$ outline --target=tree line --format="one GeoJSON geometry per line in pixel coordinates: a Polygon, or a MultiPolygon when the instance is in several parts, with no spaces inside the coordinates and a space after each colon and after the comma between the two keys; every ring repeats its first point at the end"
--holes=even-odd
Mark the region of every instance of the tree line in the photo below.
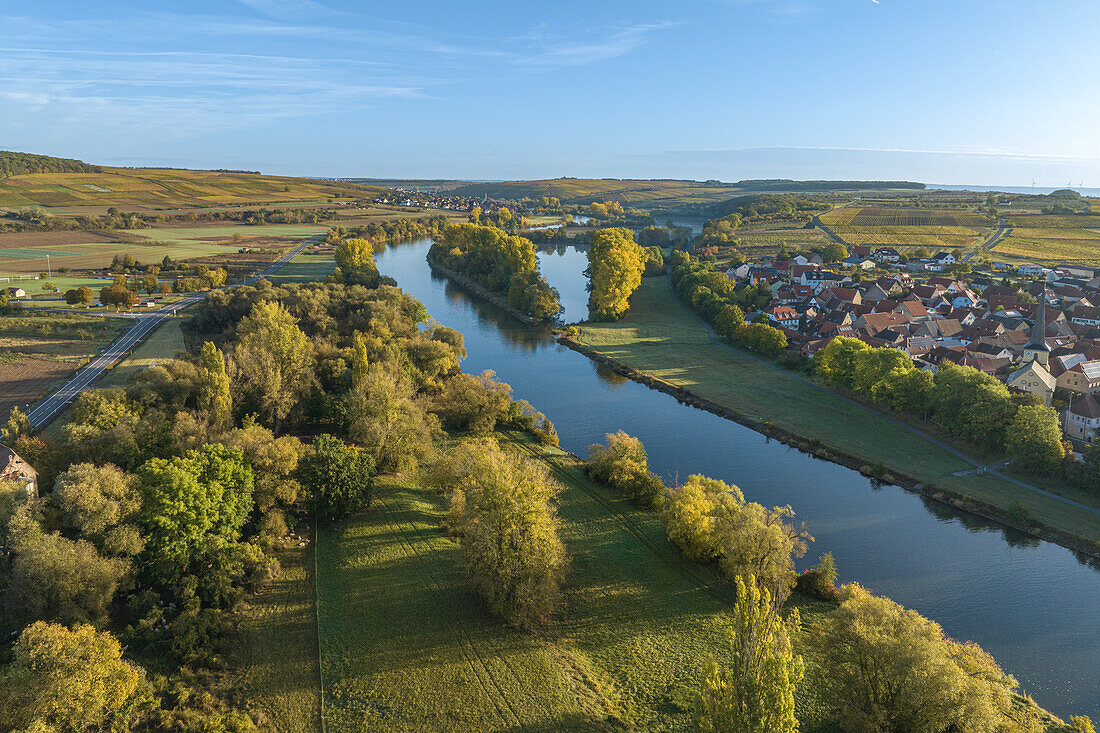
{"type": "Polygon", "coordinates": [[[1036,395],[1010,392],[1002,382],[975,369],[946,362],[941,363],[935,373],[918,369],[907,354],[891,347],[875,348],[857,339],[838,336],[814,356],[814,370],[835,385],[851,390],[884,407],[932,421],[983,451],[993,453],[1004,447],[1018,468],[1035,474],[1050,474],[1058,469],[1065,455],[1057,411],[1044,405],[1036,395]]]}
{"type": "Polygon", "coordinates": [[[725,274],[714,269],[713,263],[703,262],[684,252],[675,251],[670,259],[672,284],[677,296],[698,315],[713,326],[717,333],[729,340],[769,356],[778,356],[786,350],[789,341],[782,331],[768,324],[766,316],[760,314],[758,322],[746,322],[745,310],[760,310],[772,300],[771,290],[765,285],[739,285],[725,274]]]}

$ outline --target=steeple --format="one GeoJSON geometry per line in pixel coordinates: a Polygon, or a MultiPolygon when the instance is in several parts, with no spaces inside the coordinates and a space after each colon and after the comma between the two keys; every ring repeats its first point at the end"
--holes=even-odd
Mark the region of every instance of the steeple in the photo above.
{"type": "Polygon", "coordinates": [[[1049,349],[1045,343],[1046,321],[1046,289],[1044,285],[1038,299],[1037,314],[1032,329],[1029,343],[1025,348],[1023,361],[1037,361],[1045,366],[1049,361],[1049,349]]]}

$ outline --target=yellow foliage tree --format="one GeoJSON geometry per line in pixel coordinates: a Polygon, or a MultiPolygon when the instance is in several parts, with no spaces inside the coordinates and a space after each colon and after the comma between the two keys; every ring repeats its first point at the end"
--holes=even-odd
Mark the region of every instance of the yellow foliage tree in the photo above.
{"type": "Polygon", "coordinates": [[[602,229],[594,233],[589,254],[591,283],[589,307],[596,320],[616,320],[622,317],[629,307],[629,299],[640,284],[646,261],[645,251],[637,244],[632,230],[624,228],[602,229]]]}

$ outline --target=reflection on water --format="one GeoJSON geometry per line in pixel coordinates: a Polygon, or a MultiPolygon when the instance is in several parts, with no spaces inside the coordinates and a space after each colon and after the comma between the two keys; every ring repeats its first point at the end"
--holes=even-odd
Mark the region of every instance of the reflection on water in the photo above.
{"type": "MultiPolygon", "coordinates": [[[[644,441],[654,471],[668,480],[701,472],[739,485],[748,499],[768,505],[792,505],[817,539],[801,566],[812,564],[824,551],[833,551],[843,581],[855,580],[940,622],[952,637],[976,641],[992,653],[1038,702],[1062,715],[1084,713],[1100,719],[1100,640],[1095,617],[1100,604],[1100,564],[1064,549],[889,485],[876,485],[856,472],[810,456],[704,411],[678,403],[674,398],[628,380],[549,339],[547,328],[529,328],[487,302],[472,298],[431,273],[425,262],[427,241],[387,249],[378,258],[379,269],[421,300],[438,321],[464,332],[469,356],[462,367],[473,374],[489,368],[553,421],[560,433],[563,447],[581,455],[607,433],[622,429],[644,441]]],[[[540,267],[562,296],[568,320],[582,319],[587,300],[583,272],[588,260],[582,251],[540,253],[540,267]]]]}

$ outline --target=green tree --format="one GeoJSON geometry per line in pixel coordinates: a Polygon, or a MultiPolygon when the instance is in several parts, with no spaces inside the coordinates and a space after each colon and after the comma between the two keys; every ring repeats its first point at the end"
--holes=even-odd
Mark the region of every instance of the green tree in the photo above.
{"type": "Polygon", "coordinates": [[[338,244],[334,252],[334,258],[345,282],[349,283],[373,285],[377,281],[378,273],[371,242],[362,238],[349,238],[342,241],[338,244]]]}
{"type": "Polygon", "coordinates": [[[590,291],[589,307],[595,318],[603,320],[618,320],[628,310],[630,297],[640,284],[646,261],[645,253],[635,240],[633,232],[625,227],[597,230],[593,235],[589,253],[590,291]]]}
{"type": "Polygon", "coordinates": [[[745,314],[739,306],[732,304],[726,304],[720,309],[715,318],[714,323],[715,329],[719,335],[731,340],[735,338],[739,328],[746,324],[745,314]]]}
{"type": "Polygon", "coordinates": [[[847,337],[836,337],[814,356],[814,362],[817,372],[830,381],[850,388],[854,387],[856,357],[860,354],[871,349],[869,345],[858,339],[847,337]]]}
{"type": "Polygon", "coordinates": [[[728,635],[728,659],[721,664],[711,655],[704,668],[704,681],[696,720],[699,730],[721,733],[732,731],[747,733],[796,733],[798,726],[794,706],[794,692],[804,673],[802,658],[792,652],[791,638],[800,632],[800,619],[796,609],[785,621],[780,615],[767,590],[758,586],[753,575],[746,579],[736,578],[737,598],[728,635]]]}
{"type": "Polygon", "coordinates": [[[373,458],[355,447],[347,445],[335,436],[323,434],[314,439],[311,449],[300,463],[300,479],[311,491],[315,510],[318,516],[331,520],[341,519],[370,505],[375,472],[373,458]]]}
{"type": "Polygon", "coordinates": [[[212,424],[218,427],[226,427],[230,422],[231,418],[232,400],[230,390],[230,381],[225,368],[225,361],[223,355],[212,342],[207,341],[202,346],[199,363],[199,388],[197,398],[198,409],[208,412],[212,424]]]}
{"type": "Polygon", "coordinates": [[[631,498],[644,506],[654,506],[660,502],[665,488],[659,478],[649,470],[647,454],[641,440],[621,431],[606,434],[607,445],[594,444],[589,446],[585,469],[592,478],[625,493],[631,498]]]}
{"type": "Polygon", "coordinates": [[[158,291],[159,286],[159,282],[156,274],[150,273],[146,273],[142,278],[141,282],[142,286],[146,293],[151,295],[158,291]]]}
{"type": "Polygon", "coordinates": [[[94,301],[94,294],[92,289],[87,286],[80,286],[79,288],[71,289],[66,292],[64,297],[67,304],[72,305],[88,305],[94,301]]]}
{"type": "Polygon", "coordinates": [[[105,624],[109,606],[120,583],[129,570],[129,563],[122,560],[100,557],[92,544],[83,540],[74,541],[42,528],[33,504],[23,504],[9,522],[9,541],[14,554],[5,604],[8,615],[20,626],[38,620],[54,621],[65,624],[80,623],[105,624]]]}
{"type": "Polygon", "coordinates": [[[123,659],[120,643],[108,632],[97,632],[91,625],[79,625],[72,628],[39,621],[23,629],[13,648],[14,660],[0,680],[0,717],[7,726],[27,731],[129,731],[152,701],[144,670],[123,659]]]}
{"type": "Polygon", "coordinates": [[[242,391],[251,396],[263,409],[277,434],[282,422],[315,381],[313,370],[314,352],[310,341],[297,325],[297,320],[279,304],[265,301],[257,303],[246,317],[242,319],[238,328],[239,339],[234,352],[234,356],[242,391]]]}
{"type": "Polygon", "coordinates": [[[157,576],[170,581],[203,549],[209,539],[220,538],[230,542],[236,541],[251,508],[254,483],[253,473],[240,449],[211,444],[184,456],[170,459],[151,459],[138,469],[143,495],[142,522],[146,531],[145,561],[157,576]]]}
{"type": "Polygon", "coordinates": [[[9,445],[13,445],[20,436],[27,435],[33,435],[35,431],[29,420],[28,416],[17,406],[11,409],[8,421],[3,429],[2,433],[3,441],[9,445]]]}
{"type": "Polygon", "coordinates": [[[1052,408],[1042,405],[1026,405],[1019,408],[1005,431],[1005,445],[1015,466],[1033,473],[1049,473],[1057,468],[1064,456],[1064,450],[1061,440],[1062,436],[1057,412],[1052,408]]]}
{"type": "Polygon", "coordinates": [[[55,284],[52,280],[47,280],[42,283],[41,288],[44,292],[56,292],[57,288],[55,284]]]}
{"type": "Polygon", "coordinates": [[[430,452],[439,429],[437,416],[427,412],[422,399],[414,399],[415,390],[404,376],[379,363],[372,363],[361,381],[354,385],[345,398],[352,418],[348,433],[374,459],[374,465],[381,471],[406,471],[414,469],[430,452]]]}

